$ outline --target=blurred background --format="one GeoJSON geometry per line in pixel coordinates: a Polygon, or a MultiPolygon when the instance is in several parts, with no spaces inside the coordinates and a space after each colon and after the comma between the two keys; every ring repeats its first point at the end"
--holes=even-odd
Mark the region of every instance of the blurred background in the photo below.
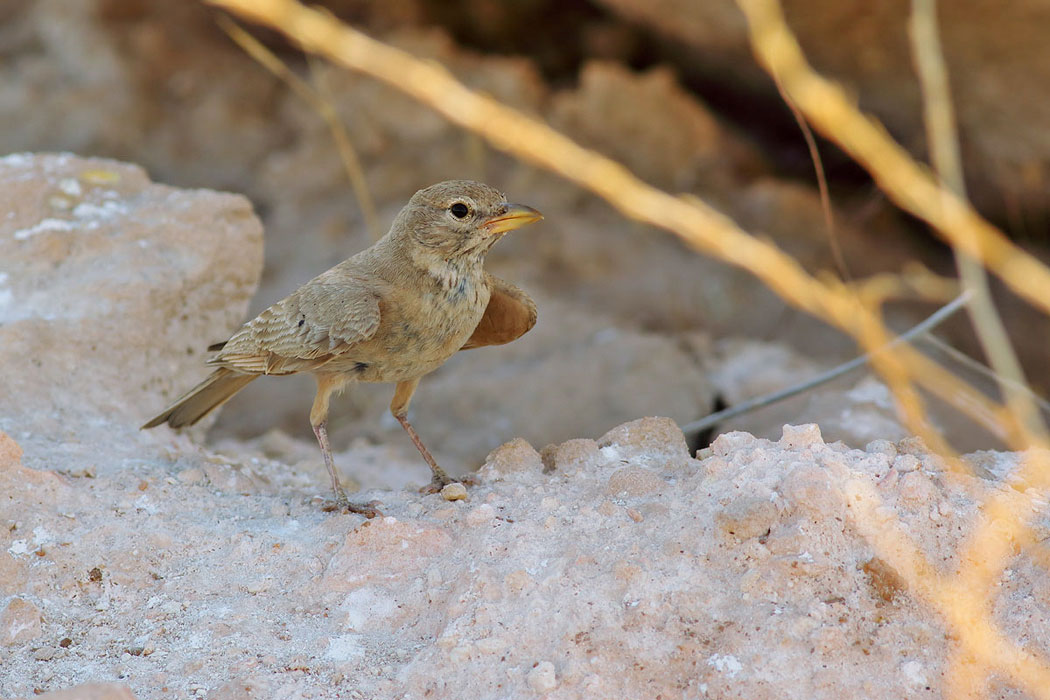
{"type": "MultiPolygon", "coordinates": [[[[645,415],[666,415],[683,424],[751,396],[795,383],[858,352],[841,334],[790,308],[754,279],[622,217],[591,195],[496,151],[390,88],[306,58],[271,31],[248,29],[331,102],[361,162],[382,232],[413,191],[437,181],[458,177],[484,180],[545,213],[546,221],[505,238],[490,256],[489,269],[529,290],[540,305],[540,324],[513,345],[463,353],[424,381],[413,403],[414,423],[439,458],[475,467],[492,447],[520,435],[537,447],[574,437],[597,437],[616,424],[645,415]]],[[[772,239],[808,269],[856,280],[918,262],[941,274],[953,274],[952,255],[925,227],[889,204],[865,173],[827,142],[819,141],[836,226],[828,231],[810,153],[798,124],[750,53],[744,20],[731,0],[386,0],[331,0],[320,5],[376,37],[443,64],[466,83],[543,119],[575,139],[624,163],[643,179],[669,191],[695,194],[719,208],[753,234],[772,239]]],[[[238,47],[215,23],[219,13],[197,2],[146,0],[7,0],[0,5],[0,152],[69,151],[139,163],[160,183],[242,192],[250,197],[266,229],[266,270],[251,310],[253,314],[374,240],[329,130],[317,110],[238,47]]],[[[1024,0],[1012,3],[941,3],[940,26],[957,114],[969,192],[979,210],[1025,247],[1046,261],[1050,151],[1050,1],[1024,0]]],[[[840,82],[916,156],[927,157],[919,89],[910,57],[904,0],[868,4],[785,0],[785,12],[815,68],[840,82]]],[[[777,438],[782,423],[820,422],[826,438],[860,446],[872,439],[904,437],[886,388],[862,372],[787,402],[720,425],[777,438]]],[[[211,435],[253,439],[273,429],[312,439],[306,416],[314,391],[309,376],[257,381],[226,407],[211,435]]],[[[391,386],[355,386],[333,404],[333,445],[382,442],[414,449],[387,411],[391,386]]],[[[1050,387],[1046,352],[1050,322],[996,286],[995,295],[1035,390],[1045,395],[1050,387]]],[[[998,447],[997,442],[945,408],[934,406],[934,420],[960,450],[998,447]]],[[[937,331],[953,347],[981,358],[964,314],[937,331]]],[[[900,332],[934,310],[931,305],[904,302],[889,307],[887,321],[900,332]]],[[[928,344],[923,349],[989,391],[993,383],[928,344]]]]}

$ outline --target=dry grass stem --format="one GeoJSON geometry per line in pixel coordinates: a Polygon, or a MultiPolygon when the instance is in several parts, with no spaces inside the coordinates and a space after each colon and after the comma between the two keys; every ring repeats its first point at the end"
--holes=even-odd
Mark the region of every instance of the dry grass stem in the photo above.
{"type": "MultiPolygon", "coordinates": [[[[999,383],[1011,381],[997,374],[990,368],[935,336],[931,334],[925,334],[922,338],[922,342],[928,344],[954,361],[980,375],[991,379],[999,383]]],[[[1020,384],[1012,384],[1012,389],[1016,391],[1025,392],[1045,415],[1050,416],[1050,402],[1035,392],[1028,386],[1020,384]]]]}
{"type": "Polygon", "coordinates": [[[248,55],[287,85],[324,120],[329,129],[369,232],[375,241],[382,235],[375,206],[369,190],[362,165],[343,124],[329,99],[327,87],[322,75],[313,61],[310,65],[312,76],[318,87],[314,88],[293,71],[290,67],[242,28],[225,16],[220,16],[217,20],[219,25],[248,55]]]}
{"type": "Polygon", "coordinates": [[[928,169],[918,163],[874,120],[860,112],[842,89],[819,75],[808,65],[797,41],[787,26],[777,0],[736,0],[747,18],[753,48],[759,60],[771,74],[775,74],[794,103],[817,130],[835,142],[869,172],[883,191],[899,206],[928,223],[949,242],[984,262],[1010,288],[1037,308],[1050,314],[1050,269],[1011,242],[997,229],[981,217],[970,204],[941,185],[928,169]]]}
{"type": "Polygon", "coordinates": [[[321,110],[315,109],[328,125],[364,218],[368,230],[373,240],[378,240],[383,234],[379,221],[375,205],[368,186],[363,167],[346,130],[333,105],[327,79],[317,58],[312,55],[307,55],[312,79],[316,87],[316,92],[320,100],[321,110]]]}
{"type": "MultiPolygon", "coordinates": [[[[867,364],[871,358],[871,354],[867,353],[848,362],[844,363],[796,385],[758,397],[737,403],[730,407],[683,426],[682,431],[688,435],[695,434],[712,427],[730,418],[745,414],[787,399],[829,382],[867,364]]],[[[939,309],[925,320],[892,340],[891,345],[910,341],[919,336],[929,334],[931,330],[965,306],[968,295],[963,294],[939,309]]]]}
{"type": "MultiPolygon", "coordinates": [[[[966,192],[948,76],[938,31],[935,0],[913,0],[910,32],[913,54],[922,89],[927,138],[934,168],[941,181],[961,199],[966,200],[966,192]]],[[[966,252],[962,246],[954,245],[953,250],[961,282],[974,298],[968,308],[976,333],[991,367],[1001,379],[999,384],[1002,395],[1013,412],[1032,434],[1045,441],[1047,436],[1041,417],[1029,394],[1015,389],[1017,385],[1026,386],[1022,370],[1004,326],[994,306],[985,272],[980,260],[966,252]]],[[[959,235],[970,236],[971,232],[962,227],[959,235]]]]}
{"type": "MultiPolygon", "coordinates": [[[[966,200],[965,185],[947,73],[939,38],[935,0],[912,0],[911,35],[913,53],[922,89],[928,142],[935,171],[948,188],[961,199],[966,200]]],[[[1001,377],[1000,390],[1012,412],[1026,432],[1045,443],[1046,436],[1045,426],[1030,395],[1013,387],[1026,384],[1020,365],[991,297],[988,283],[981,261],[965,251],[961,245],[952,245],[962,285],[973,294],[973,303],[969,309],[975,330],[989,362],[997,377],[1001,377]]],[[[1029,541],[1031,534],[1028,523],[1034,509],[1012,505],[1010,495],[995,498],[985,505],[986,518],[972,534],[963,557],[970,565],[961,572],[956,588],[975,597],[969,604],[975,607],[970,612],[980,627],[994,628],[989,607],[992,586],[1014,554],[1019,542],[1029,541]]],[[[949,677],[960,677],[958,666],[966,661],[965,657],[957,657],[949,668],[949,677]]],[[[978,649],[969,649],[978,657],[970,663],[978,664],[981,660],[978,649]]],[[[960,234],[968,237],[971,232],[962,226],[960,234]]]]}
{"type": "Polygon", "coordinates": [[[773,76],[778,92],[791,112],[803,135],[814,168],[826,230],[832,255],[842,279],[849,281],[851,277],[835,230],[833,212],[823,164],[815,138],[804,117],[784,90],[777,79],[773,76]]]}

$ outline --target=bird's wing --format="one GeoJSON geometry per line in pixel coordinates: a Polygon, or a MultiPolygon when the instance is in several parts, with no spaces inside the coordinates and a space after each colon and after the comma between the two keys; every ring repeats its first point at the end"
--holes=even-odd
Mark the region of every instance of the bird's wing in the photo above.
{"type": "Polygon", "coordinates": [[[208,363],[246,372],[272,374],[284,374],[316,369],[374,335],[380,324],[379,295],[362,281],[352,278],[333,279],[322,276],[305,285],[285,299],[268,308],[246,324],[224,344],[220,353],[208,363]]]}
{"type": "Polygon", "coordinates": [[[531,298],[521,289],[505,281],[486,272],[485,275],[491,290],[491,296],[483,316],[471,336],[461,349],[469,349],[485,346],[506,344],[520,337],[535,325],[537,318],[537,307],[531,298]]]}

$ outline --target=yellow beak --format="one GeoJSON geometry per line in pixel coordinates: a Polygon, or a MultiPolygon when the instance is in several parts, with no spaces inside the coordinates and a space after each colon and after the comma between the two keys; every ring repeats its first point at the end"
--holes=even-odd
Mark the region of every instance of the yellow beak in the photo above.
{"type": "Polygon", "coordinates": [[[503,212],[485,222],[484,227],[491,234],[502,234],[543,219],[542,214],[533,208],[523,205],[507,203],[503,212]]]}

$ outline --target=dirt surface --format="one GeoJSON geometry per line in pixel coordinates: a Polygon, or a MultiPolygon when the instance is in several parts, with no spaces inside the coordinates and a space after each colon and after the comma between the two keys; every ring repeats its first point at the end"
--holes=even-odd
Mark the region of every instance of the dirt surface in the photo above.
{"type": "MultiPolygon", "coordinates": [[[[706,460],[691,459],[672,421],[652,418],[622,425],[598,440],[572,440],[537,452],[521,439],[494,450],[465,501],[417,495],[426,471],[362,449],[337,454],[337,461],[367,489],[357,496],[379,501],[386,517],[370,520],[321,512],[313,495],[325,491],[324,472],[239,444],[235,456],[223,456],[181,440],[163,450],[142,437],[140,460],[105,461],[93,478],[72,475],[60,454],[35,454],[40,471],[20,466],[15,441],[0,435],[0,493],[4,493],[4,530],[0,538],[0,662],[0,697],[18,698],[88,682],[117,682],[139,698],[197,697],[222,698],[624,697],[889,698],[941,695],[949,632],[856,531],[851,501],[869,487],[903,520],[909,536],[948,575],[964,564],[954,554],[965,532],[979,519],[974,499],[995,486],[980,478],[953,479],[912,443],[876,442],[863,451],[823,442],[815,425],[787,428],[778,443],[735,432],[718,438],[706,460]]],[[[1050,651],[1047,580],[1038,564],[1023,554],[1005,572],[993,605],[1008,635],[1043,653],[1050,651]]],[[[982,466],[1008,472],[1011,455],[983,455],[982,466]]],[[[1046,521],[1045,500],[1032,502],[1046,521]]],[[[1000,687],[995,697],[1022,697],[1000,687]]]]}

